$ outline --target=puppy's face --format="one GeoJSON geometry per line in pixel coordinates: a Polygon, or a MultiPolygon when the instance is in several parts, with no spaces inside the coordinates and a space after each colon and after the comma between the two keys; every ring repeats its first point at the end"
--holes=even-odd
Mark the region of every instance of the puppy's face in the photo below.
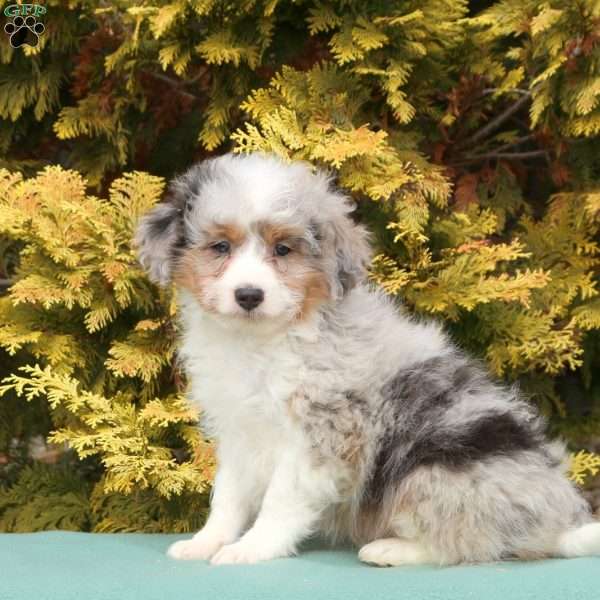
{"type": "Polygon", "coordinates": [[[196,242],[182,249],[175,261],[173,276],[176,283],[191,292],[203,309],[227,317],[256,320],[268,318],[288,321],[305,316],[314,308],[331,297],[330,286],[320,251],[310,227],[290,226],[262,221],[243,223],[242,218],[226,222],[209,221],[200,230],[196,242]]]}
{"type": "Polygon", "coordinates": [[[324,303],[336,301],[363,277],[369,255],[364,230],[354,224],[347,215],[351,209],[344,197],[331,189],[327,178],[321,174],[313,174],[305,164],[286,164],[275,158],[262,155],[227,156],[197,165],[172,183],[167,202],[160,204],[141,221],[136,238],[142,263],[156,282],[166,284],[172,281],[192,295],[201,309],[222,319],[256,323],[271,321],[288,323],[307,318],[324,303]]]}

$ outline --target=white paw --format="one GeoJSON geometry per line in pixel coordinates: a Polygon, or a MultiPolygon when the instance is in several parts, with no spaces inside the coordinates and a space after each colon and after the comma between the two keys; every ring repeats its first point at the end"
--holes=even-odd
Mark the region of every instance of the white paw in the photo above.
{"type": "Polygon", "coordinates": [[[188,540],[183,540],[176,542],[169,547],[167,551],[168,556],[175,559],[182,560],[207,560],[217,552],[222,547],[224,542],[220,538],[202,535],[202,532],[188,540]]]}
{"type": "Polygon", "coordinates": [[[242,540],[235,543],[223,546],[212,558],[210,562],[214,565],[239,564],[251,564],[283,556],[285,556],[285,553],[279,553],[250,543],[242,540]]]}
{"type": "Polygon", "coordinates": [[[417,543],[395,538],[388,538],[376,540],[364,546],[359,550],[358,557],[361,561],[378,566],[394,566],[422,564],[429,562],[425,549],[417,543]]]}

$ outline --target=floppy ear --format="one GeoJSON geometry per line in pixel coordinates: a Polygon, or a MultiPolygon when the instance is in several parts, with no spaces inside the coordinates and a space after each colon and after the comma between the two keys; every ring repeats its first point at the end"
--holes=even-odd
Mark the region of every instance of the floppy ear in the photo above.
{"type": "Polygon", "coordinates": [[[371,249],[369,243],[367,230],[361,225],[355,224],[345,212],[333,219],[331,225],[336,262],[337,279],[343,295],[365,279],[367,269],[371,259],[371,249]]]}
{"type": "Polygon", "coordinates": [[[179,250],[186,245],[186,239],[184,221],[194,203],[198,198],[202,185],[215,174],[215,159],[209,159],[195,165],[182,175],[175,178],[169,185],[167,200],[157,205],[146,215],[141,219],[136,231],[134,242],[138,249],[138,254],[141,265],[146,269],[151,280],[162,285],[167,285],[171,280],[173,266],[179,250]]]}
{"type": "Polygon", "coordinates": [[[172,202],[165,202],[157,205],[146,215],[141,219],[136,231],[135,238],[140,263],[148,273],[151,280],[162,285],[166,285],[170,282],[173,263],[177,248],[182,245],[183,235],[183,226],[182,209],[172,202]]]}

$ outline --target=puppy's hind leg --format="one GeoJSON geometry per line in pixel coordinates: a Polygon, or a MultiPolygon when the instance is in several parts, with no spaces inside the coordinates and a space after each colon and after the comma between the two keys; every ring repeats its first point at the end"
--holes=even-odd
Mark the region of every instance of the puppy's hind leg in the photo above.
{"type": "Polygon", "coordinates": [[[378,539],[365,545],[359,550],[358,557],[361,561],[369,564],[383,567],[409,565],[428,564],[435,562],[425,547],[417,541],[406,540],[399,538],[385,538],[378,539]]]}
{"type": "Polygon", "coordinates": [[[567,558],[594,555],[600,555],[600,522],[591,522],[580,527],[569,531],[560,536],[558,544],[558,555],[567,558]]]}

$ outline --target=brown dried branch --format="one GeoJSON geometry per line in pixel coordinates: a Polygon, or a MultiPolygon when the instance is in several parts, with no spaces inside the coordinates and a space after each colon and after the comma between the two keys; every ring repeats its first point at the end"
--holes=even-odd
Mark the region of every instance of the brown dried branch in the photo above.
{"type": "Polygon", "coordinates": [[[492,120],[473,135],[462,142],[459,146],[459,148],[477,143],[490,134],[530,101],[531,97],[531,93],[523,96],[492,120]]]}
{"type": "Polygon", "coordinates": [[[549,159],[549,152],[545,150],[534,150],[536,151],[518,152],[500,152],[496,151],[468,157],[460,161],[455,162],[450,166],[460,166],[470,164],[484,160],[495,159],[517,160],[521,160],[535,158],[542,158],[549,159]]]}

